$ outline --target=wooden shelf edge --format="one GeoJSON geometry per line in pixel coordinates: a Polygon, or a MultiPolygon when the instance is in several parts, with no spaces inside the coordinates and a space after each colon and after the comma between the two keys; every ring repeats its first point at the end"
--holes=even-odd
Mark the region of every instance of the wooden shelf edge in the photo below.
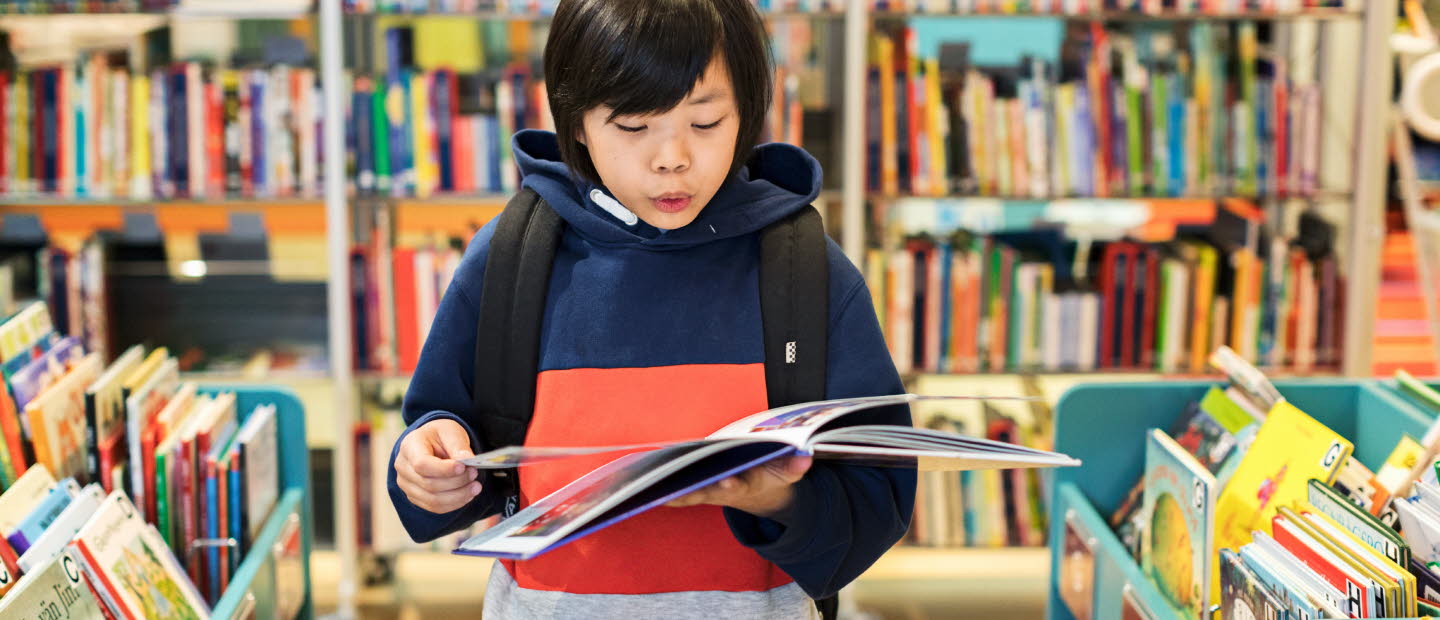
{"type": "Polygon", "coordinates": [[[967,547],[943,548],[897,546],[880,558],[860,579],[868,581],[889,580],[961,579],[1017,579],[1046,578],[1049,568],[1049,551],[1047,547],[971,548],[967,547]]]}

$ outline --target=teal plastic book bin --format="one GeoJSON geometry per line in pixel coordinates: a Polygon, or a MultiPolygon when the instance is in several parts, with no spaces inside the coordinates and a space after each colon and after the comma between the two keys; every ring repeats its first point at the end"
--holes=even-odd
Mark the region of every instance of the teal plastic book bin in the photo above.
{"type": "MultiPolygon", "coordinates": [[[[1051,575],[1047,616],[1050,620],[1076,620],[1060,596],[1059,572],[1067,515],[1094,544],[1093,617],[1098,620],[1120,619],[1123,592],[1127,583],[1144,605],[1162,619],[1180,618],[1131,557],[1108,523],[1108,518],[1144,471],[1145,433],[1151,428],[1169,428],[1189,403],[1198,400],[1215,382],[1158,382],[1152,383],[1080,385],[1063,394],[1056,408],[1056,450],[1082,460],[1083,466],[1055,471],[1050,530],[1051,575]]],[[[1294,405],[1355,443],[1355,456],[1371,468],[1379,467],[1405,433],[1420,438],[1433,416],[1393,388],[1376,381],[1315,380],[1278,382],[1279,391],[1294,405]]]]}
{"type": "Polygon", "coordinates": [[[287,596],[292,600],[303,600],[296,612],[295,618],[314,618],[311,590],[310,562],[312,539],[314,529],[304,409],[298,398],[285,387],[221,386],[202,386],[201,393],[235,392],[241,424],[257,406],[272,404],[276,407],[280,484],[280,490],[275,507],[251,544],[249,551],[232,576],[230,583],[212,611],[212,617],[218,620],[246,618],[275,618],[279,612],[276,602],[287,596]]]}

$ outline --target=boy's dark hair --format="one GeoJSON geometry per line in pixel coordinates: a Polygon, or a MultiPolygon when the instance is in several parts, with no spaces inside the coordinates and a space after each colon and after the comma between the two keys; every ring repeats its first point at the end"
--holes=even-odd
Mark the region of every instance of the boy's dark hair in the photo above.
{"type": "Polygon", "coordinates": [[[613,110],[612,117],[667,112],[682,102],[691,91],[716,53],[721,54],[730,74],[740,124],[730,174],[745,163],[759,139],[772,97],[772,74],[769,45],[764,23],[751,0],[562,0],[553,16],[544,55],[544,74],[561,156],[570,169],[593,183],[601,182],[585,145],[578,141],[585,112],[603,104],[613,110]]]}

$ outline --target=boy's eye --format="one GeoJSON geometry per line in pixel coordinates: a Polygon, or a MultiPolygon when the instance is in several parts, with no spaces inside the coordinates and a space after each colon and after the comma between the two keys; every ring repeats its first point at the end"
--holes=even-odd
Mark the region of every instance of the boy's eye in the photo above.
{"type": "Polygon", "coordinates": [[[646,128],[644,125],[633,127],[615,123],[615,126],[622,131],[629,133],[637,133],[644,130],[646,128]]]}
{"type": "Polygon", "coordinates": [[[692,125],[695,129],[705,130],[712,129],[718,127],[724,119],[721,119],[711,123],[702,125],[698,124],[692,125]]]}

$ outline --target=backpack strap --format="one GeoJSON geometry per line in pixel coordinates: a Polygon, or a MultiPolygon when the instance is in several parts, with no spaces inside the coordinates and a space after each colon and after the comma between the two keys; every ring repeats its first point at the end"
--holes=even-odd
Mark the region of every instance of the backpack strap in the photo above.
{"type": "MultiPolygon", "coordinates": [[[[478,433],[488,449],[523,444],[533,412],[539,359],[540,332],[553,260],[563,227],[563,221],[533,190],[526,188],[513,197],[500,215],[486,261],[476,335],[474,397],[478,433]]],[[[496,471],[491,482],[504,485],[503,495],[513,499],[518,495],[517,469],[496,471]]],[[[507,503],[506,516],[513,512],[514,501],[507,503]]]]}
{"type": "Polygon", "coordinates": [[[759,282],[765,356],[765,372],[768,401],[771,408],[825,399],[828,316],[828,283],[827,242],[820,215],[813,206],[808,206],[766,228],[761,232],[759,282]]]}
{"type": "MultiPolygon", "coordinates": [[[[812,205],[766,227],[760,237],[760,272],[759,276],[765,359],[765,372],[768,403],[771,408],[825,399],[826,393],[826,359],[828,351],[828,246],[820,214],[812,205]]],[[[823,620],[835,620],[838,616],[838,595],[814,602],[823,620]]]]}

